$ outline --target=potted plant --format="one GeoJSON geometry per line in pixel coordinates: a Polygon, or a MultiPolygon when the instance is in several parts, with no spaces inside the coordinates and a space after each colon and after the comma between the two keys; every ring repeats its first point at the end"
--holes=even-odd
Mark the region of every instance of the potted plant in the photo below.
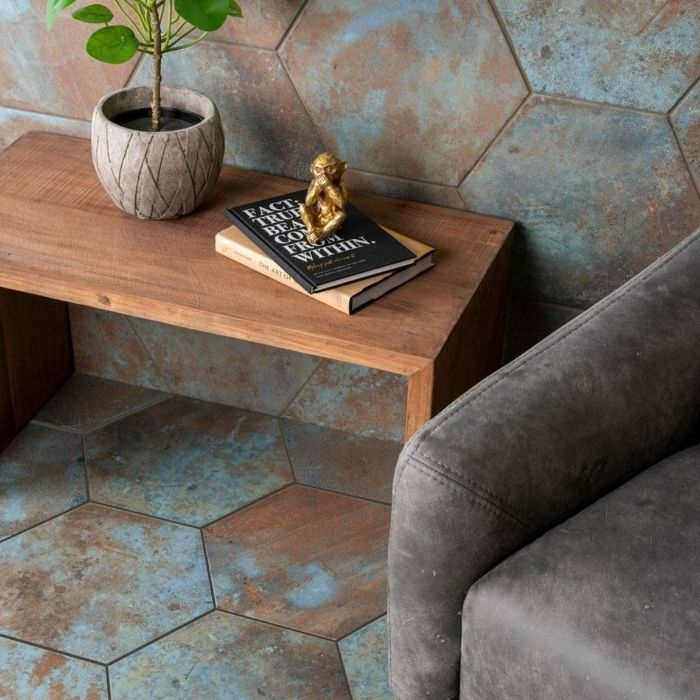
{"type": "MultiPolygon", "coordinates": [[[[103,97],[94,110],[92,121],[92,157],[99,179],[112,200],[122,209],[141,218],[158,219],[174,218],[189,213],[197,207],[214,185],[220,173],[224,150],[224,137],[218,110],[210,99],[193,91],[161,86],[161,60],[163,54],[189,48],[223,25],[228,17],[242,17],[242,10],[235,0],[110,0],[121,21],[115,21],[115,13],[104,4],[89,4],[72,12],[72,17],[81,22],[104,25],[90,35],[84,48],[90,56],[105,63],[116,64],[128,61],[137,53],[150,54],[153,64],[152,87],[135,87],[122,89],[103,97]]],[[[62,12],[77,0],[46,0],[46,22],[49,30],[62,12]]]]}

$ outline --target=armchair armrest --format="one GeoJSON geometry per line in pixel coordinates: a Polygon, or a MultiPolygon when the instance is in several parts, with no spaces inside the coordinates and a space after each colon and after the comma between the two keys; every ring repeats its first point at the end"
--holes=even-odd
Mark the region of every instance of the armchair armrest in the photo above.
{"type": "Polygon", "coordinates": [[[399,700],[422,698],[445,700],[458,696],[462,607],[467,591],[478,578],[514,551],[682,445],[700,427],[700,230],[633,279],[522,356],[470,390],[423,427],[404,448],[395,475],[389,558],[390,659],[392,687],[399,700]]]}

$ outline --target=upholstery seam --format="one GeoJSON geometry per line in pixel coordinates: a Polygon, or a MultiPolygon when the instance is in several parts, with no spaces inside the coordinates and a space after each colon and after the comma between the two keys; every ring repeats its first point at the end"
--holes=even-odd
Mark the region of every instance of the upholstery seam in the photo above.
{"type": "Polygon", "coordinates": [[[671,254],[668,254],[661,264],[641,273],[627,283],[627,288],[620,294],[613,293],[606,304],[603,300],[597,305],[577,318],[580,322],[573,325],[569,330],[555,338],[548,344],[533,353],[526,353],[521,362],[505,369],[500,376],[484,387],[464,403],[455,407],[446,413],[438,425],[426,431],[416,444],[410,457],[415,457],[427,439],[431,437],[438,426],[442,426],[450,419],[456,416],[478,399],[516,371],[526,366],[534,360],[560,344],[571,335],[581,329],[608,309],[614,304],[626,297],[655,274],[666,267],[690,246],[697,242],[700,229],[698,229],[671,254]]]}

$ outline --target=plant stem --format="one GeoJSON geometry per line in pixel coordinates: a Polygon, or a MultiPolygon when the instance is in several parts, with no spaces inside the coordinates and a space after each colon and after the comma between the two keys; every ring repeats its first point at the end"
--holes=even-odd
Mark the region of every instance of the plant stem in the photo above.
{"type": "Polygon", "coordinates": [[[161,112],[160,95],[161,73],[161,34],[160,19],[156,3],[149,5],[149,9],[151,24],[151,30],[153,41],[153,73],[152,96],[151,112],[152,122],[152,129],[155,133],[160,130],[161,112]]]}

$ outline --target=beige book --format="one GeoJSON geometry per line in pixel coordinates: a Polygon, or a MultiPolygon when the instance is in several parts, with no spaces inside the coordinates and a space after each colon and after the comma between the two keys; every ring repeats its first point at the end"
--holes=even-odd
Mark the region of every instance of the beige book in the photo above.
{"type": "Polygon", "coordinates": [[[345,313],[350,314],[433,266],[432,260],[433,248],[389,229],[384,229],[415,254],[416,262],[395,272],[388,272],[337,287],[312,294],[306,291],[288,274],[242,232],[236,226],[230,226],[217,234],[215,239],[217,252],[291,288],[305,295],[345,313]]]}

